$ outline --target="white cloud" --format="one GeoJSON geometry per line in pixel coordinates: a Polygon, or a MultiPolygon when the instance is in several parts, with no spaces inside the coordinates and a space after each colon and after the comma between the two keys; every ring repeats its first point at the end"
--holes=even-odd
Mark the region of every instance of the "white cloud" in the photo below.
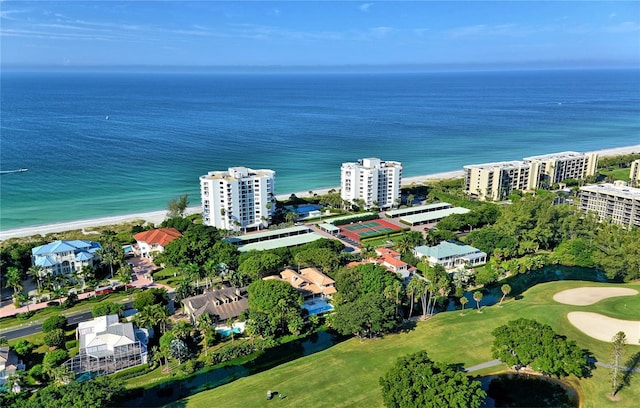
{"type": "Polygon", "coordinates": [[[373,5],[373,3],[364,3],[359,6],[359,9],[364,12],[368,12],[369,10],[373,5]]]}
{"type": "Polygon", "coordinates": [[[605,27],[604,31],[611,33],[628,33],[640,31],[640,26],[635,22],[630,22],[622,22],[616,25],[612,26],[605,27]]]}

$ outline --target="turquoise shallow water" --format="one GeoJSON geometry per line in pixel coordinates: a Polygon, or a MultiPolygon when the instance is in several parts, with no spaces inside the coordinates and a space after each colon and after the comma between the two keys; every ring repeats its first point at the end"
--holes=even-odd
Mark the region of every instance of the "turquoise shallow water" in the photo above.
{"type": "Polygon", "coordinates": [[[598,71],[555,71],[401,74],[187,74],[3,73],[1,77],[0,160],[2,171],[28,167],[29,172],[0,175],[0,228],[6,229],[57,222],[164,209],[169,200],[188,192],[192,206],[200,203],[198,177],[208,171],[240,166],[275,169],[277,194],[339,185],[340,163],[370,156],[403,161],[405,177],[460,169],[463,164],[519,159],[525,156],[567,150],[588,151],[640,143],[640,71],[602,70],[598,71]]]}

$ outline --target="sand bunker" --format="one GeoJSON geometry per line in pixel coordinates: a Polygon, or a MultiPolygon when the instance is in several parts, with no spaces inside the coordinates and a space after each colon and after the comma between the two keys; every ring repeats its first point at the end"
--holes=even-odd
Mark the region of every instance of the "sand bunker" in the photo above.
{"type": "Polygon", "coordinates": [[[622,331],[626,334],[627,344],[640,344],[640,321],[631,321],[612,318],[597,313],[587,312],[570,312],[567,316],[569,320],[574,326],[587,335],[601,341],[610,342],[617,332],[622,331]]]}
{"type": "Polygon", "coordinates": [[[629,296],[638,294],[637,290],[628,288],[610,287],[582,287],[578,288],[566,290],[557,293],[552,297],[555,301],[560,303],[579,306],[584,306],[593,304],[603,299],[622,296],[629,296]]]}

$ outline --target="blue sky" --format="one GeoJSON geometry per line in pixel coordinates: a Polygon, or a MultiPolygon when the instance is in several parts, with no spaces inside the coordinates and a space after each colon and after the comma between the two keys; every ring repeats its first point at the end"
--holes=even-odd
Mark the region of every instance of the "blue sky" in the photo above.
{"type": "Polygon", "coordinates": [[[207,1],[182,2],[162,1],[45,1],[37,2],[0,0],[1,57],[3,66],[82,67],[137,65],[148,66],[334,66],[366,65],[482,68],[507,66],[528,67],[595,67],[640,66],[640,1],[500,2],[364,1],[293,1],[289,2],[207,1]]]}

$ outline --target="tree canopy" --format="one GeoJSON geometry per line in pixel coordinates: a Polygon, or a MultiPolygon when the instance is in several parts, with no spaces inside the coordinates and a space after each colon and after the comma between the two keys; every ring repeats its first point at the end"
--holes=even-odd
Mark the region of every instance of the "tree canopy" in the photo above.
{"type": "Polygon", "coordinates": [[[566,337],[556,334],[551,327],[530,319],[520,318],[498,327],[492,331],[494,338],[492,350],[493,357],[499,359],[509,366],[522,367],[528,366],[532,369],[541,373],[558,377],[565,376],[572,374],[578,377],[583,377],[588,375],[590,368],[587,358],[587,352],[581,349],[572,341],[567,340],[566,337]]]}
{"type": "Polygon", "coordinates": [[[395,305],[392,299],[386,297],[380,293],[370,292],[360,296],[354,301],[335,306],[335,311],[330,317],[331,324],[339,333],[347,335],[354,334],[361,339],[375,337],[392,330],[397,326],[398,322],[395,305]]]}
{"type": "Polygon", "coordinates": [[[302,310],[300,307],[303,302],[301,294],[288,283],[283,281],[274,279],[264,280],[261,279],[251,283],[247,289],[248,293],[249,319],[256,333],[264,337],[269,337],[273,334],[281,333],[285,335],[288,329],[287,320],[296,320],[302,317],[302,310]]]}
{"type": "Polygon", "coordinates": [[[451,407],[468,408],[477,408],[481,406],[487,394],[481,389],[481,383],[470,379],[467,375],[458,368],[449,364],[432,361],[424,350],[398,359],[394,366],[379,380],[382,390],[384,403],[386,407],[408,408],[412,407],[429,408],[451,407]]]}

